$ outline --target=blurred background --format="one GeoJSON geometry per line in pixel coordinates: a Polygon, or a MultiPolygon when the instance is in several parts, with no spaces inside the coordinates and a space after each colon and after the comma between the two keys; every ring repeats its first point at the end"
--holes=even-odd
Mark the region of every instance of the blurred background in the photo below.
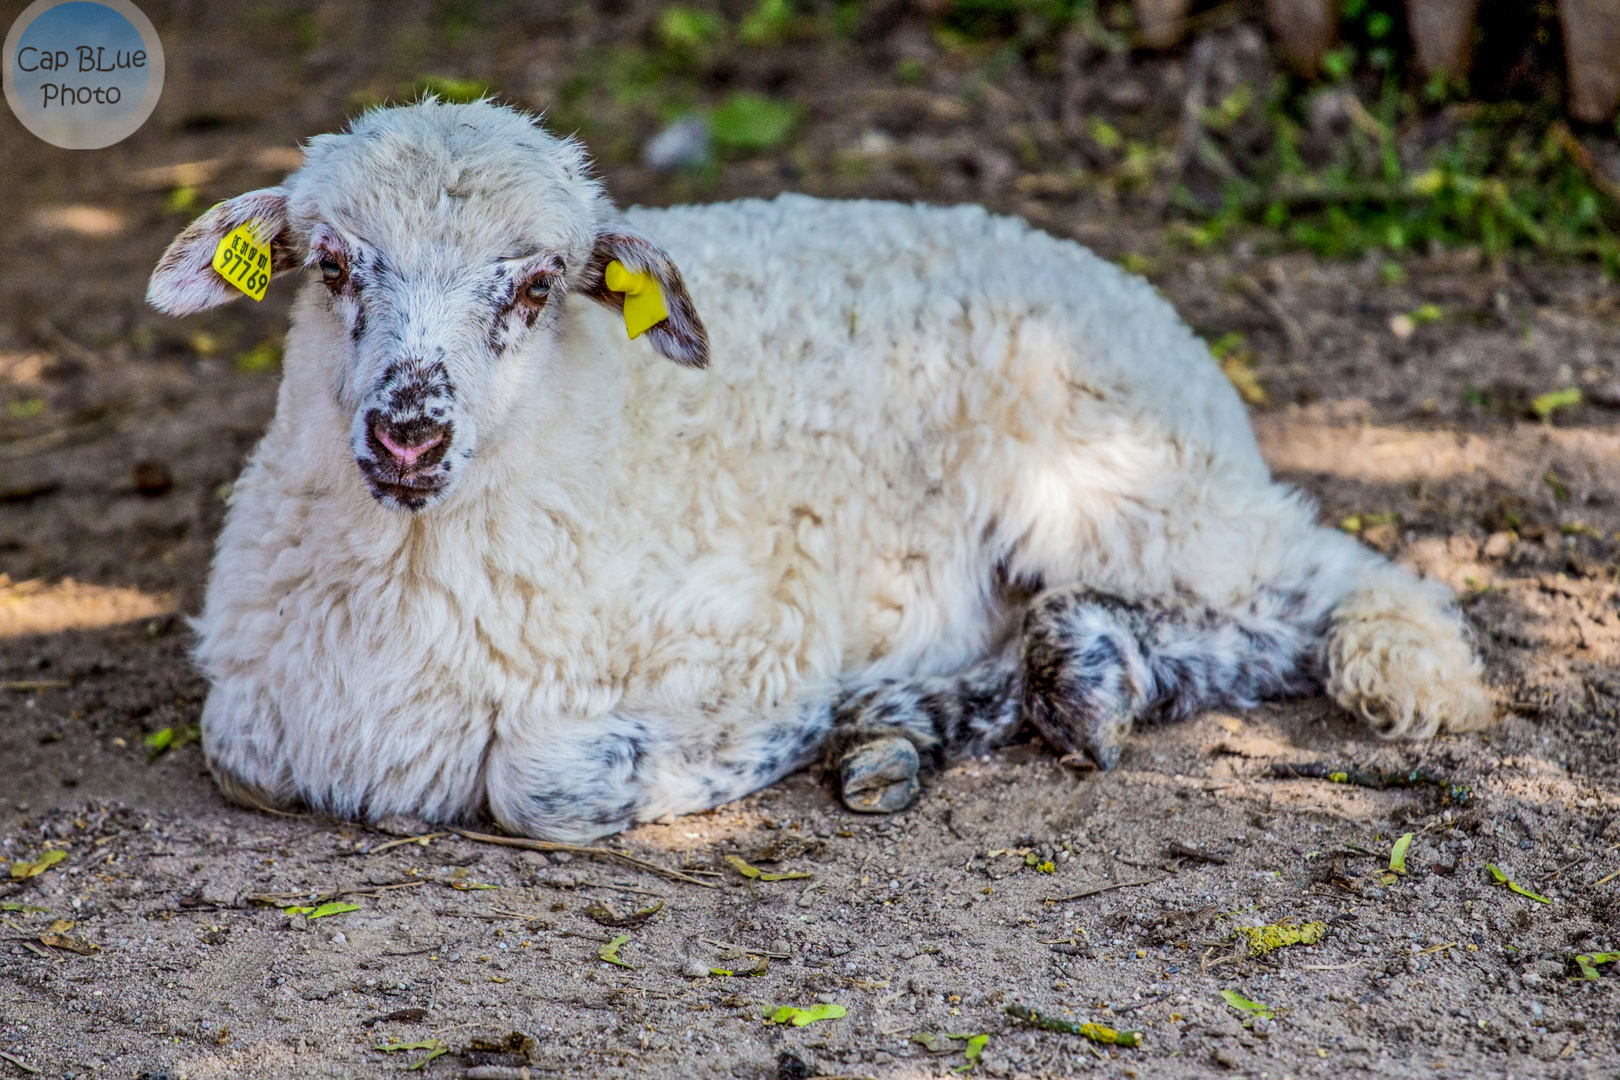
{"type": "MultiPolygon", "coordinates": [[[[1620,220],[1620,3],[1603,0],[611,0],[407,0],[387,3],[146,1],[167,50],[167,83],[156,113],[140,132],[106,151],[66,152],[32,139],[8,112],[0,120],[0,424],[0,570],[14,582],[72,577],[164,589],[192,610],[230,483],[272,411],[291,281],[276,282],[261,305],[243,301],[185,321],[160,317],[142,303],[145,279],[167,241],[212,202],[277,181],[300,162],[299,142],[374,106],[431,93],[458,101],[487,96],[544,114],[552,130],[579,135],[621,204],[702,201],[799,191],[823,196],[982,203],[1088,245],[1155,282],[1203,336],[1256,411],[1312,406],[1427,427],[1612,426],[1620,396],[1613,366],[1620,220]]],[[[1545,484],[1467,510],[1481,536],[1509,527],[1558,533],[1576,514],[1545,484]]],[[[1343,495],[1320,476],[1308,482],[1338,520],[1417,520],[1407,494],[1343,495]]]]}

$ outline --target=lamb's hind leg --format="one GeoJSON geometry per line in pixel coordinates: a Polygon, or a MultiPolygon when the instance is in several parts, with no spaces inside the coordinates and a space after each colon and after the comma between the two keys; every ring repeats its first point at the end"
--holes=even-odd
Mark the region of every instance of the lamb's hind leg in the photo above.
{"type": "Polygon", "coordinates": [[[1084,752],[1105,770],[1115,766],[1134,720],[1150,715],[1178,718],[1219,706],[1248,706],[1264,699],[1303,691],[1315,683],[1314,661],[1325,627],[1330,598],[1262,590],[1238,611],[1217,611],[1191,600],[1165,599],[1131,601],[1077,586],[1052,590],[1037,597],[1026,616],[1022,644],[1022,713],[1050,742],[1069,752],[1084,752]]]}

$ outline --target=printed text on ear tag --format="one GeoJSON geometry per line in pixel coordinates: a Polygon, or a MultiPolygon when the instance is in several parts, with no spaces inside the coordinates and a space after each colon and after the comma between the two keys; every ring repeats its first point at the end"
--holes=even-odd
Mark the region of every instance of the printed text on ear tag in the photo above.
{"type": "Polygon", "coordinates": [[[628,335],[632,340],[667,318],[668,314],[659,285],[651,274],[631,272],[619,260],[612,260],[605,267],[604,282],[609,290],[624,294],[623,312],[628,335]]]}
{"type": "Polygon", "coordinates": [[[261,301],[265,295],[271,275],[272,264],[270,247],[256,239],[253,222],[248,222],[227,234],[217,248],[211,265],[228,282],[256,301],[261,301]]]}

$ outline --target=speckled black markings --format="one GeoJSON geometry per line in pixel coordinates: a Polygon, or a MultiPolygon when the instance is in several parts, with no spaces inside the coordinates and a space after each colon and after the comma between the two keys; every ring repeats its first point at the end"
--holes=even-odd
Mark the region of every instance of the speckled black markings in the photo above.
{"type": "Polygon", "coordinates": [[[1261,591],[1238,613],[1220,612],[1198,603],[1171,599],[1132,602],[1087,588],[1050,589],[1034,599],[1026,613],[1020,639],[982,663],[957,674],[886,682],[851,693],[835,706],[833,729],[823,748],[830,768],[848,759],[855,746],[900,736],[915,744],[925,769],[940,767],[951,757],[977,754],[1010,741],[1022,721],[1028,721],[1061,751],[1086,753],[1105,769],[1113,767],[1132,724],[1140,718],[1180,719],[1214,707],[1248,707],[1264,699],[1309,691],[1318,682],[1317,652],[1327,624],[1322,599],[1307,591],[1261,591]]]}
{"type": "Polygon", "coordinates": [[[822,744],[834,724],[832,702],[813,701],[798,709],[791,722],[779,722],[762,733],[759,746],[743,771],[751,785],[771,782],[814,761],[822,744]]]}
{"type": "Polygon", "coordinates": [[[637,727],[631,734],[619,734],[577,745],[577,752],[566,757],[566,770],[548,776],[540,765],[528,777],[534,785],[527,792],[527,824],[539,834],[576,835],[597,831],[598,826],[612,826],[614,830],[628,826],[646,800],[645,786],[636,779],[650,752],[651,738],[646,729],[637,727]]]}
{"type": "Polygon", "coordinates": [[[1010,648],[963,671],[948,675],[889,681],[854,692],[840,701],[834,709],[832,730],[823,746],[828,763],[836,763],[855,745],[876,738],[902,736],[914,743],[926,768],[937,769],[952,755],[980,753],[1007,743],[1017,731],[1020,675],[1017,650],[1010,648]]]}
{"type": "Polygon", "coordinates": [[[454,425],[447,417],[457,395],[442,358],[431,361],[415,360],[393,363],[384,372],[376,390],[386,396],[383,404],[364,413],[364,443],[368,456],[357,458],[357,464],[378,500],[388,498],[413,511],[421,508],[444,485],[444,476],[452,465],[445,459],[454,441],[454,425]],[[408,468],[402,465],[383,445],[376,431],[380,426],[397,445],[414,446],[438,434],[439,442],[419,456],[408,468]]]}
{"type": "Polygon", "coordinates": [[[1130,601],[1086,588],[1052,591],[1037,599],[1026,615],[1022,649],[1023,687],[1022,713],[1050,742],[1068,752],[1084,751],[1106,769],[1116,764],[1124,737],[1137,718],[1182,719],[1213,707],[1248,707],[1264,699],[1303,692],[1316,685],[1315,653],[1323,628],[1320,618],[1311,616],[1308,595],[1262,594],[1240,614],[1219,612],[1199,604],[1172,600],[1130,601]]]}

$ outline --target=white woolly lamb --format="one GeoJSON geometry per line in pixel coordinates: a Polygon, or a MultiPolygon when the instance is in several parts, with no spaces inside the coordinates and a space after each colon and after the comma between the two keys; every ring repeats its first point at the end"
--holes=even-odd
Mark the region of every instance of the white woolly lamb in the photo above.
{"type": "Polygon", "coordinates": [[[1025,719],[1055,745],[1113,766],[1133,720],[1251,702],[1320,685],[1388,737],[1481,727],[1491,707],[1447,596],[1316,521],[1309,501],[1269,479],[1240,402],[1201,344],[1150,287],[1074,245],[980,210],[783,198],[619,215],[590,175],[582,150],[507,108],[428,101],[364,115],[344,134],[320,136],[283,186],[245,194],[206,213],[180,235],[153,274],[148,299],[174,315],[209,308],[236,295],[209,263],[225,234],[248,221],[271,246],[275,269],[313,271],[296,302],[276,417],[235,488],[198,628],[197,659],[212,683],[203,718],[205,753],[227,794],[255,805],[302,803],[335,814],[465,820],[485,809],[515,832],[574,841],[737,798],[827,753],[852,809],[894,811],[915,798],[918,768],[1008,740],[1025,719]],[[603,275],[610,260],[657,279],[669,317],[631,341],[603,275]]]}

